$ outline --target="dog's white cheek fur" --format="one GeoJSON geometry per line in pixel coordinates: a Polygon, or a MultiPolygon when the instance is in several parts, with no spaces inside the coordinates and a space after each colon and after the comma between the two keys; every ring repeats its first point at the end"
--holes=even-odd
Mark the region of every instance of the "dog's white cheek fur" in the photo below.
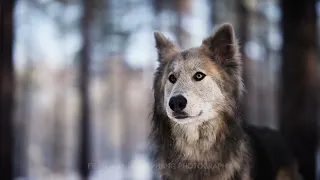
{"type": "Polygon", "coordinates": [[[185,111],[191,116],[195,116],[202,112],[202,114],[198,117],[193,120],[202,121],[206,121],[212,119],[214,119],[217,115],[220,108],[224,103],[225,98],[222,92],[217,84],[212,79],[208,77],[206,80],[205,78],[203,82],[196,83],[194,87],[189,87],[192,89],[187,90],[186,97],[188,101],[187,107],[186,107],[185,111]]]}

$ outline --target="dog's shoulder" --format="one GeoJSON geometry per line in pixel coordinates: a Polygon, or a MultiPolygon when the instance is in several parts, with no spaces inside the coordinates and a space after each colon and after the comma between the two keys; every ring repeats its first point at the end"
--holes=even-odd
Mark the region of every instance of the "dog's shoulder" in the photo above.
{"type": "Polygon", "coordinates": [[[298,179],[297,164],[294,157],[292,152],[285,141],[280,132],[276,130],[264,127],[259,127],[251,125],[245,125],[244,128],[249,138],[250,144],[252,151],[252,159],[253,163],[252,170],[252,176],[256,179],[262,180],[266,179],[280,179],[289,180],[298,179]]]}

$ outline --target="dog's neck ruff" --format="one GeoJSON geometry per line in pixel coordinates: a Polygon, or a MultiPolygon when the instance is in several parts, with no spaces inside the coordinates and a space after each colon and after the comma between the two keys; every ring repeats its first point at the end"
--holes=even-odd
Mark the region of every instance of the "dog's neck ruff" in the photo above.
{"type": "MultiPolygon", "coordinates": [[[[167,164],[173,163],[174,164],[192,165],[196,164],[203,165],[207,165],[211,168],[210,171],[211,175],[215,179],[229,179],[242,170],[241,167],[250,162],[247,162],[249,154],[243,132],[236,120],[227,115],[222,113],[222,114],[219,118],[204,122],[198,126],[170,123],[171,137],[167,137],[169,143],[172,138],[172,149],[168,149],[158,152],[158,162],[163,162],[167,164]],[[234,147],[234,149],[230,149],[230,147],[234,147]]],[[[179,173],[191,171],[188,166],[187,169],[177,172],[174,170],[164,168],[166,169],[159,170],[164,174],[171,174],[171,175],[179,173]]],[[[166,144],[158,144],[158,147],[166,147],[166,144]]],[[[205,171],[204,169],[200,169],[200,171],[205,171]]],[[[247,168],[243,171],[249,171],[247,168]]],[[[172,120],[168,119],[166,120],[170,121],[172,120]]]]}
{"type": "Polygon", "coordinates": [[[171,123],[172,129],[172,134],[174,141],[174,147],[177,151],[181,153],[183,159],[190,161],[215,161],[219,159],[213,155],[212,151],[219,151],[218,145],[225,142],[229,132],[227,124],[226,125],[227,121],[223,115],[219,115],[214,119],[207,121],[203,122],[200,124],[181,124],[171,123]]]}

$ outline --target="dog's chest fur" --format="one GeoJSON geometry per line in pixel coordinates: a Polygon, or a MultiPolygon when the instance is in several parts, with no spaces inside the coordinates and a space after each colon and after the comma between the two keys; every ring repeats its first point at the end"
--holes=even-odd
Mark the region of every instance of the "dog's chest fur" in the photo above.
{"type": "Polygon", "coordinates": [[[246,161],[248,154],[245,143],[241,137],[237,138],[228,138],[225,134],[219,133],[219,129],[224,125],[217,125],[212,122],[208,122],[198,127],[196,126],[179,126],[171,125],[172,129],[173,147],[164,151],[159,153],[158,159],[158,163],[162,164],[159,169],[163,179],[188,180],[198,179],[207,180],[213,180],[217,179],[221,180],[238,179],[249,179],[249,169],[241,169],[240,167],[249,167],[246,161]],[[246,164],[245,166],[241,165],[246,164]]]}
{"type": "Polygon", "coordinates": [[[183,154],[183,158],[187,160],[198,161],[209,160],[208,158],[213,159],[212,154],[210,150],[215,142],[217,134],[215,133],[216,129],[214,125],[210,123],[206,123],[200,127],[193,125],[183,125],[185,126],[177,125],[173,125],[172,130],[175,141],[175,149],[183,154]],[[207,153],[210,153],[208,157],[207,158],[207,153]]]}

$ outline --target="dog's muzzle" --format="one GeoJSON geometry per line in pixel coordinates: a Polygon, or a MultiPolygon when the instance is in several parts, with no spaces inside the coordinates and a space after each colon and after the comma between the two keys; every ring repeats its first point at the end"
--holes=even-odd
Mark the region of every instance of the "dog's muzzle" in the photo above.
{"type": "Polygon", "coordinates": [[[188,117],[188,115],[183,111],[186,107],[187,103],[187,99],[184,96],[180,95],[176,95],[178,96],[174,96],[170,98],[169,102],[169,106],[173,112],[173,116],[178,119],[183,119],[188,117]]]}

